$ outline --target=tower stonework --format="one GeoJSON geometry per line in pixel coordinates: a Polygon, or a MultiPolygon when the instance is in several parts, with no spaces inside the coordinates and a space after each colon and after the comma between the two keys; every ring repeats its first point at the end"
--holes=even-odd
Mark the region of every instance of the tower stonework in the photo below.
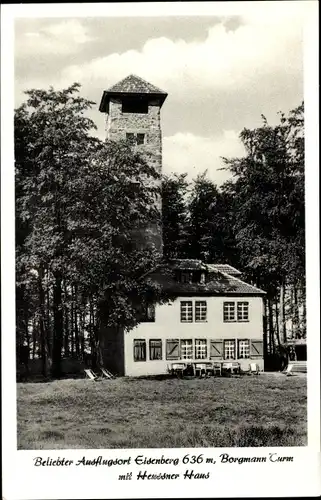
{"type": "MultiPolygon", "coordinates": [[[[167,96],[165,92],[135,75],[130,75],[107,90],[103,92],[99,110],[106,114],[106,138],[115,141],[128,140],[141,155],[144,160],[156,170],[158,174],[162,175],[162,140],[160,110],[167,96]]],[[[139,234],[135,233],[135,239],[139,246],[154,244],[158,251],[162,253],[162,235],[161,224],[156,222],[147,228],[141,228],[139,234]]],[[[161,200],[160,196],[154,201],[161,212],[161,200]]],[[[161,183],[161,179],[157,182],[161,183]]]]}

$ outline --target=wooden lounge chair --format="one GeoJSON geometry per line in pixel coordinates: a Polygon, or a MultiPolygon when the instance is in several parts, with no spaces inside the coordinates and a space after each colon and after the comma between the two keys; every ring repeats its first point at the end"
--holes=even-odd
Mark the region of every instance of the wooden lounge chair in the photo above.
{"type": "Polygon", "coordinates": [[[239,376],[240,372],[240,363],[239,363],[235,361],[232,361],[228,362],[224,362],[222,366],[222,370],[225,374],[229,375],[238,374],[239,376]]]}
{"type": "Polygon", "coordinates": [[[213,366],[213,373],[215,377],[217,375],[220,376],[222,375],[222,364],[220,363],[215,363],[214,361],[213,366]]]}
{"type": "Polygon", "coordinates": [[[195,374],[196,376],[198,372],[199,374],[199,376],[202,377],[203,373],[206,377],[207,370],[207,366],[206,363],[195,363],[195,374]]]}
{"type": "Polygon", "coordinates": [[[256,363],[251,363],[249,366],[249,373],[252,374],[259,375],[260,370],[259,369],[259,365],[256,363]]]}
{"type": "Polygon", "coordinates": [[[186,364],[184,363],[173,363],[171,366],[171,370],[172,374],[176,375],[177,376],[182,376],[186,368],[186,364]]]}
{"type": "Polygon", "coordinates": [[[206,377],[210,376],[214,376],[214,370],[213,363],[209,362],[206,362],[205,364],[206,368],[205,371],[205,375],[206,377]]]}
{"type": "Polygon", "coordinates": [[[89,379],[93,381],[96,381],[100,378],[90,369],[84,369],[85,374],[89,379]]]}
{"type": "Polygon", "coordinates": [[[112,379],[116,377],[110,372],[106,369],[102,367],[100,368],[103,378],[112,379]]]}

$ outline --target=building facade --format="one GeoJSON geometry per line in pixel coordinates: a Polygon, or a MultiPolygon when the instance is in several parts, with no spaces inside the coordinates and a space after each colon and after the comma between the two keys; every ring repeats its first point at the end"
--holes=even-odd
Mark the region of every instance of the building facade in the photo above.
{"type": "Polygon", "coordinates": [[[247,371],[250,363],[258,363],[260,370],[264,370],[263,357],[263,319],[262,301],[260,297],[235,296],[232,300],[226,297],[197,296],[179,297],[173,302],[156,307],[154,321],[141,323],[124,337],[124,357],[125,363],[124,374],[130,376],[155,375],[168,373],[172,362],[184,361],[188,364],[206,361],[211,362],[216,361],[225,362],[238,361],[242,370],[247,371]],[[236,319],[226,319],[224,314],[231,314],[233,309],[236,319]]]}

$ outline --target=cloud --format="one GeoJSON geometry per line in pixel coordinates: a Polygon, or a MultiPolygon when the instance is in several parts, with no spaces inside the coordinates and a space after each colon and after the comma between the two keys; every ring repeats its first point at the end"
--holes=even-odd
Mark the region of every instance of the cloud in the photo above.
{"type": "Polygon", "coordinates": [[[28,31],[20,34],[16,41],[16,53],[19,58],[32,55],[34,57],[46,55],[50,56],[65,55],[80,51],[84,43],[90,42],[95,39],[89,35],[88,31],[79,20],[73,19],[68,19],[59,22],[50,24],[37,31],[28,31]]]}
{"type": "Polygon", "coordinates": [[[223,162],[221,157],[235,157],[244,155],[244,148],[238,137],[238,133],[232,130],[227,130],[217,137],[205,137],[197,136],[191,133],[177,133],[172,136],[163,138],[163,172],[168,175],[172,172],[179,173],[188,173],[189,180],[195,178],[198,174],[208,170],[208,176],[219,185],[230,177],[228,172],[220,170],[223,166],[223,162]]]}
{"type": "Polygon", "coordinates": [[[255,84],[256,78],[272,73],[285,72],[296,73],[301,70],[301,26],[302,22],[299,17],[291,16],[287,20],[282,16],[257,16],[253,15],[245,19],[244,23],[232,31],[222,22],[208,29],[206,39],[202,41],[186,41],[182,39],[173,39],[162,37],[147,40],[141,50],[131,50],[121,53],[116,53],[94,59],[84,64],[75,64],[65,68],[60,76],[63,82],[79,80],[90,85],[93,81],[101,83],[105,87],[112,84],[131,73],[136,73],[173,94],[181,92],[187,95],[189,90],[196,86],[200,89],[227,88],[235,89],[255,84]]]}

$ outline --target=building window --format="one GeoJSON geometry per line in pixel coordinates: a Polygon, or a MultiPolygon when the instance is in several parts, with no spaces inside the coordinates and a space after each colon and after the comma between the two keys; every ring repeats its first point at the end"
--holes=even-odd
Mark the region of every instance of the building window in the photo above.
{"type": "Polygon", "coordinates": [[[192,322],[193,320],[193,305],[192,301],[181,301],[181,308],[180,312],[181,316],[181,322],[192,322]]]}
{"type": "Polygon", "coordinates": [[[207,340],[205,339],[196,339],[195,342],[195,359],[206,359],[207,357],[207,340]]]}
{"type": "Polygon", "coordinates": [[[134,361],[146,361],[146,340],[144,340],[134,339],[134,361]]]}
{"type": "Polygon", "coordinates": [[[149,346],[150,352],[149,350],[150,355],[150,357],[149,355],[150,360],[161,360],[162,358],[162,340],[160,339],[154,340],[154,339],[149,341],[149,346]]]}
{"type": "Polygon", "coordinates": [[[238,302],[237,305],[237,320],[241,322],[242,321],[249,321],[249,303],[247,302],[238,302]]]}
{"type": "Polygon", "coordinates": [[[195,321],[198,322],[205,322],[207,319],[207,305],[206,301],[196,301],[195,304],[195,321]]]}
{"type": "Polygon", "coordinates": [[[143,133],[136,133],[138,134],[133,133],[129,132],[131,133],[126,133],[126,141],[130,143],[132,146],[141,145],[145,143],[145,134],[143,133]]]}
{"type": "Polygon", "coordinates": [[[228,360],[231,359],[235,359],[235,341],[233,340],[228,340],[224,341],[224,358],[228,360]]]}
{"type": "Polygon", "coordinates": [[[132,144],[134,144],[135,138],[135,134],[133,133],[126,133],[126,141],[132,144]]]}
{"type": "Polygon", "coordinates": [[[250,344],[249,340],[239,340],[238,343],[238,358],[242,359],[246,359],[250,357],[250,344]]]}
{"type": "Polygon", "coordinates": [[[136,144],[139,145],[144,144],[145,140],[145,134],[143,133],[138,133],[137,135],[136,144]]]}
{"type": "Polygon", "coordinates": [[[223,305],[223,318],[224,322],[230,322],[235,321],[235,302],[224,302],[223,305]]]}
{"type": "Polygon", "coordinates": [[[192,283],[192,272],[186,271],[182,271],[181,274],[181,282],[184,283],[192,283]]]}
{"type": "Polygon", "coordinates": [[[193,344],[192,339],[189,339],[185,340],[181,340],[181,359],[193,359],[193,344]]]}
{"type": "Polygon", "coordinates": [[[142,314],[140,321],[143,322],[155,322],[155,305],[153,304],[149,304],[143,309],[142,314]]]}
{"type": "Polygon", "coordinates": [[[122,113],[130,113],[147,114],[148,112],[148,103],[149,102],[136,99],[124,99],[122,103],[122,113]]]}

